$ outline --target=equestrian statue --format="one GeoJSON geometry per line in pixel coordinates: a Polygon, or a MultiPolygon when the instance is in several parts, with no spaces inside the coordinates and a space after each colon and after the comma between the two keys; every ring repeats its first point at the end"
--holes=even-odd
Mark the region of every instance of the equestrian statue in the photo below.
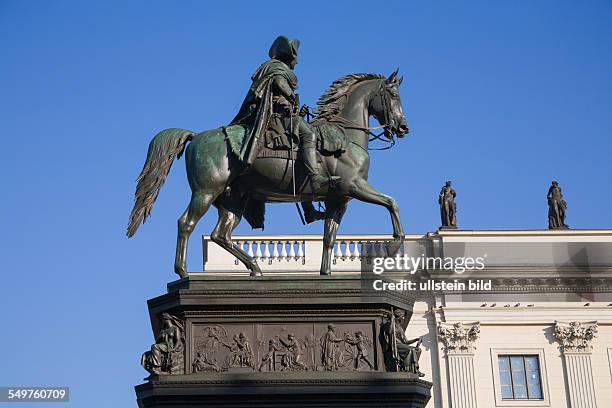
{"type": "Polygon", "coordinates": [[[296,92],[298,80],[294,72],[300,42],[279,36],[269,50],[269,60],[261,65],[252,76],[252,84],[237,115],[228,126],[197,133],[186,129],[172,128],[160,131],[150,143],[145,164],[137,180],[134,208],[131,213],[127,233],[131,238],[148,216],[173,162],[184,154],[188,180],[192,193],[190,203],[178,221],[178,234],[174,269],[181,278],[187,276],[186,257],[188,240],[197,223],[212,205],[218,209],[218,221],[210,239],[237,257],[251,272],[251,276],[262,276],[256,261],[241,248],[232,244],[232,233],[244,217],[253,228],[264,228],[265,203],[278,202],[301,203],[307,223],[324,218],[324,247],[320,275],[329,275],[337,230],[351,198],[383,206],[390,212],[395,247],[399,248],[404,239],[404,232],[400,221],[398,205],[393,198],[378,191],[368,181],[369,161],[368,144],[376,138],[394,144],[394,137],[403,138],[408,132],[399,92],[401,81],[396,70],[389,76],[362,73],[347,75],[335,81],[319,99],[315,117],[309,121],[304,118],[311,115],[306,104],[299,108],[299,98],[296,92]],[[325,212],[315,210],[312,201],[325,202],[325,212]],[[369,117],[374,117],[381,126],[369,127],[369,117]],[[379,135],[372,132],[377,129],[383,129],[379,135]]]}

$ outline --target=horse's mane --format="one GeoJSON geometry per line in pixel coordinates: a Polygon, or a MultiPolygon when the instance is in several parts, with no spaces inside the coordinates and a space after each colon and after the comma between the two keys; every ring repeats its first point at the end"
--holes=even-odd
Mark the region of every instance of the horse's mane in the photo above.
{"type": "Polygon", "coordinates": [[[322,120],[330,119],[341,111],[346,103],[349,90],[356,84],[363,81],[374,79],[382,79],[386,77],[380,74],[360,73],[350,74],[342,77],[333,82],[323,95],[319,98],[315,112],[317,115],[315,122],[322,120]]]}

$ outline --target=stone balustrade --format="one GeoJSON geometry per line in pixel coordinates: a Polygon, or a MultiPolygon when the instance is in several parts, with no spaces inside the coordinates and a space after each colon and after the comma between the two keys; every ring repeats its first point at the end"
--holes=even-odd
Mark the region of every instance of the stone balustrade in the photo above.
{"type": "MultiPolygon", "coordinates": [[[[484,230],[444,230],[415,235],[406,235],[405,243],[399,254],[415,257],[483,257],[487,268],[523,268],[527,274],[533,267],[556,268],[563,264],[565,268],[602,268],[608,271],[612,266],[612,230],[524,230],[506,231],[484,230]]],[[[263,272],[293,273],[297,272],[310,273],[319,272],[323,248],[323,235],[235,235],[232,241],[256,260],[263,272]]],[[[392,240],[391,235],[370,234],[366,235],[338,235],[332,254],[332,271],[345,272],[356,272],[361,270],[362,263],[371,263],[373,258],[386,256],[386,243],[392,240]]],[[[203,236],[203,272],[219,273],[247,272],[244,266],[232,255],[210,240],[210,236],[203,236]]]]}
{"type": "MultiPolygon", "coordinates": [[[[290,272],[294,271],[305,272],[319,272],[323,246],[322,236],[312,235],[243,235],[234,237],[234,244],[241,248],[257,261],[262,271],[290,272]]],[[[370,262],[372,258],[386,256],[385,243],[392,240],[391,235],[338,235],[332,254],[333,271],[359,271],[362,262],[370,262]]],[[[245,272],[244,266],[233,256],[210,240],[210,236],[203,236],[204,272],[245,272]]],[[[407,236],[407,240],[420,240],[422,236],[407,236]]]]}

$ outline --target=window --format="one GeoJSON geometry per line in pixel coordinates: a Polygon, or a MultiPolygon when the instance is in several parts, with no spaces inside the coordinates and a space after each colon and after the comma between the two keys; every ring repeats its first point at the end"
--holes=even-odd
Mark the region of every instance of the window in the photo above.
{"type": "Polygon", "coordinates": [[[507,347],[509,348],[491,348],[491,371],[495,396],[495,407],[521,407],[525,408],[542,407],[551,407],[550,396],[548,385],[546,357],[543,349],[537,348],[507,347]]]}
{"type": "Polygon", "coordinates": [[[539,360],[538,355],[498,355],[499,380],[501,389],[501,400],[543,400],[542,385],[539,360]]]}

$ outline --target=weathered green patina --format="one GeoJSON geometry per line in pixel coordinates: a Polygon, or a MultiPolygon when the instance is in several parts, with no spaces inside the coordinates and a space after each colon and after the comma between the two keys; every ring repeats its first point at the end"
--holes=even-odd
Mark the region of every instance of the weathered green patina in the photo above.
{"type": "Polygon", "coordinates": [[[284,62],[272,58],[259,67],[252,77],[253,82],[238,113],[231,123],[249,125],[249,128],[239,153],[239,158],[248,164],[252,164],[255,158],[256,151],[254,145],[259,137],[265,132],[268,125],[272,120],[273,110],[273,99],[274,95],[272,90],[274,78],[279,76],[285,80],[293,90],[297,88],[297,78],[291,69],[284,62]]]}
{"type": "MultiPolygon", "coordinates": [[[[368,183],[369,160],[368,145],[373,128],[369,127],[369,117],[373,116],[380,124],[386,138],[392,140],[395,135],[402,137],[408,132],[399,94],[401,80],[394,71],[389,77],[375,74],[351,74],[336,80],[318,102],[318,117],[310,124],[292,110],[283,112],[284,99],[291,98],[293,87],[287,95],[267,91],[280,76],[286,83],[292,72],[269,60],[259,70],[240,112],[248,112],[252,120],[242,122],[239,114],[232,125],[198,133],[183,129],[168,129],[161,132],[151,141],[145,164],[138,181],[135,204],[130,217],[127,236],[132,236],[149,215],[153,204],[175,158],[185,154],[187,176],[192,192],[191,201],[179,220],[175,266],[175,273],[186,277],[186,260],[187,242],[198,221],[213,204],[219,210],[219,220],[210,238],[236,257],[256,276],[262,274],[257,264],[244,250],[231,243],[232,232],[244,216],[255,227],[263,227],[265,202],[282,202],[324,201],[326,205],[324,233],[324,248],[320,274],[330,275],[331,259],[336,233],[350,199],[356,199],[385,207],[390,212],[395,243],[403,241],[404,235],[396,200],[380,192],[368,183]],[[298,140],[303,145],[297,154],[294,150],[286,152],[286,156],[271,154],[258,155],[258,151],[274,148],[258,142],[262,133],[252,131],[265,117],[281,121],[289,133],[288,140],[298,140]],[[319,168],[334,183],[313,183],[313,160],[319,168]],[[311,148],[306,148],[304,139],[309,137],[311,148]],[[272,98],[267,109],[266,105],[265,98],[272,98]]],[[[267,131],[270,123],[266,121],[261,130],[267,131]]],[[[271,56],[278,57],[272,45],[271,56]]]]}

